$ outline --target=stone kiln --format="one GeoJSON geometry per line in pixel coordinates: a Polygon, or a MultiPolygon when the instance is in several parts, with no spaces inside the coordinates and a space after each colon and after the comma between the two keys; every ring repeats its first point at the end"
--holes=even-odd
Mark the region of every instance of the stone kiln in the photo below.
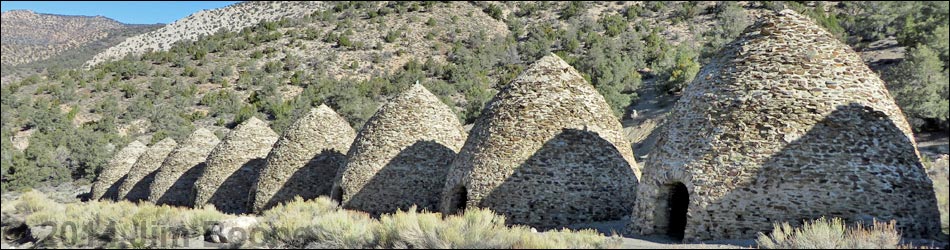
{"type": "Polygon", "coordinates": [[[384,105],[368,120],[356,137],[347,154],[347,163],[336,178],[332,195],[334,199],[341,200],[344,207],[361,210],[375,214],[394,212],[398,209],[407,210],[413,205],[417,205],[417,209],[435,211],[439,203],[439,198],[448,170],[448,164],[455,156],[466,138],[466,134],[454,112],[420,84],[416,83],[406,91],[384,105]]]}
{"type": "Polygon", "coordinates": [[[254,189],[253,211],[259,213],[279,203],[292,200],[296,195],[306,199],[312,199],[324,195],[329,195],[335,177],[346,161],[345,154],[353,141],[356,133],[350,126],[344,118],[339,115],[326,105],[321,105],[295,121],[278,141],[267,157],[254,189]]]}
{"type": "Polygon", "coordinates": [[[171,138],[166,138],[151,146],[143,155],[142,154],[132,167],[125,180],[119,188],[117,196],[121,199],[125,199],[133,202],[148,199],[149,187],[154,180],[155,175],[164,160],[177,145],[177,142],[171,138]]]}
{"type": "Polygon", "coordinates": [[[544,229],[586,222],[616,220],[629,215],[634,203],[639,172],[633,156],[631,145],[623,138],[621,125],[602,96],[572,67],[555,55],[549,55],[537,61],[497,94],[487,105],[472,129],[470,136],[454,161],[442,195],[441,211],[446,214],[456,213],[468,207],[485,207],[505,215],[511,224],[524,224],[544,229]]]}
{"type": "Polygon", "coordinates": [[[266,123],[253,116],[236,127],[220,142],[208,156],[205,162],[205,169],[195,184],[195,200],[194,206],[199,208],[211,203],[220,211],[233,214],[248,213],[250,205],[251,188],[256,182],[258,173],[264,162],[264,159],[271,150],[279,136],[269,128],[266,123]]]}
{"type": "Polygon", "coordinates": [[[790,10],[767,14],[721,51],[720,56],[704,66],[673,109],[668,123],[645,166],[630,230],[634,234],[666,234],[688,240],[754,238],[757,232],[769,232],[773,223],[788,222],[793,224],[823,216],[843,218],[851,222],[877,220],[896,220],[905,237],[928,236],[938,232],[939,215],[931,182],[925,174],[908,123],[881,81],[862,61],[856,53],[807,18],[790,10]]]}
{"type": "Polygon", "coordinates": [[[126,178],[127,174],[137,160],[146,150],[147,146],[138,141],[133,141],[124,148],[115,154],[108,164],[97,177],[91,188],[91,200],[97,200],[101,199],[116,200],[118,197],[118,190],[126,178]]]}
{"type": "Polygon", "coordinates": [[[205,168],[205,159],[220,141],[213,133],[203,128],[199,128],[191,134],[166,157],[158,171],[150,187],[149,200],[153,203],[159,205],[165,204],[175,206],[194,206],[194,184],[205,168]]]}

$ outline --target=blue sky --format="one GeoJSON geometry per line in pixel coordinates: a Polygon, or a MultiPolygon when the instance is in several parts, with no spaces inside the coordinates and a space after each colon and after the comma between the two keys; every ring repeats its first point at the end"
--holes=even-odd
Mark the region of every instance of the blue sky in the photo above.
{"type": "Polygon", "coordinates": [[[201,10],[218,8],[239,2],[240,1],[0,1],[0,11],[5,11],[17,9],[27,9],[39,13],[94,16],[99,15],[114,19],[120,22],[131,24],[140,24],[169,23],[201,10]]]}

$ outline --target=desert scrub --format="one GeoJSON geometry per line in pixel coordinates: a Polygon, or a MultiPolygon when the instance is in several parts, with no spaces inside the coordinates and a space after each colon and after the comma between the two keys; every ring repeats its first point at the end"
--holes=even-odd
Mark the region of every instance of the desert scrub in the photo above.
{"type": "Polygon", "coordinates": [[[62,247],[85,247],[120,246],[153,247],[163,242],[159,240],[179,239],[202,236],[210,228],[211,223],[233,217],[219,212],[212,207],[201,209],[193,209],[165,206],[158,206],[148,203],[137,204],[125,201],[117,202],[96,202],[60,204],[47,198],[44,194],[32,190],[13,202],[15,213],[25,216],[26,225],[33,231],[41,231],[45,228],[51,229],[53,233],[37,242],[39,246],[62,247]]]}
{"type": "MultiPolygon", "coordinates": [[[[573,231],[568,229],[538,233],[525,226],[507,226],[504,217],[486,209],[469,209],[463,214],[444,217],[439,213],[406,211],[383,215],[377,220],[366,213],[341,209],[338,203],[326,197],[306,201],[299,198],[265,211],[258,219],[257,228],[252,228],[251,241],[245,247],[289,248],[294,247],[319,248],[617,248],[620,243],[619,237],[607,237],[592,230],[573,231]]],[[[190,239],[208,234],[213,223],[236,217],[218,212],[212,206],[196,209],[152,205],[146,202],[137,204],[128,202],[94,202],[61,204],[51,200],[41,193],[33,191],[24,194],[17,200],[3,204],[3,213],[23,216],[31,232],[54,231],[47,237],[40,236],[36,246],[56,248],[66,247],[97,248],[143,248],[166,247],[178,241],[190,239]]]]}
{"type": "Polygon", "coordinates": [[[870,228],[858,224],[852,227],[846,226],[843,220],[839,218],[827,219],[823,217],[814,221],[805,221],[803,226],[799,228],[794,228],[787,222],[780,224],[775,224],[770,236],[760,233],[756,242],[760,248],[773,249],[877,249],[910,248],[910,246],[900,245],[901,238],[900,233],[896,230],[894,220],[889,223],[874,221],[870,228]]]}
{"type": "Polygon", "coordinates": [[[506,226],[504,217],[486,209],[469,209],[464,214],[445,217],[438,213],[416,212],[415,208],[390,214],[384,214],[378,219],[373,219],[365,213],[340,209],[336,203],[324,196],[312,201],[297,199],[264,212],[259,229],[263,230],[261,242],[267,247],[372,248],[617,248],[620,242],[618,237],[608,238],[592,230],[575,231],[567,230],[538,233],[532,232],[530,228],[523,226],[506,226]]]}

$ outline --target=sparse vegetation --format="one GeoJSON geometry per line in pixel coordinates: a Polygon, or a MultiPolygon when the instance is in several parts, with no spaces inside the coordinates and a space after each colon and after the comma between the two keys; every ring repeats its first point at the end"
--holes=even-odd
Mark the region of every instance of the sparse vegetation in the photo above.
{"type": "Polygon", "coordinates": [[[153,205],[145,203],[137,204],[125,201],[119,202],[94,202],[61,204],[51,200],[38,191],[32,191],[23,194],[19,199],[12,201],[12,208],[3,212],[25,218],[25,224],[32,230],[40,230],[45,226],[61,232],[39,240],[38,246],[58,248],[65,247],[109,247],[113,248],[148,247],[154,247],[161,242],[168,242],[173,238],[190,238],[204,235],[210,229],[211,223],[234,216],[219,213],[211,207],[203,209],[192,209],[153,205]]]}
{"type": "Polygon", "coordinates": [[[780,224],[774,224],[774,228],[770,235],[760,234],[756,242],[759,247],[769,249],[883,249],[910,248],[910,246],[900,244],[901,238],[900,233],[896,230],[894,220],[889,223],[874,221],[870,228],[859,224],[852,226],[846,225],[842,219],[838,218],[829,219],[821,218],[814,221],[805,221],[803,226],[799,228],[794,228],[787,222],[780,224]]]}
{"type": "MultiPolygon", "coordinates": [[[[592,230],[572,231],[567,229],[536,234],[525,226],[506,226],[504,217],[483,209],[471,209],[462,214],[444,218],[438,213],[397,212],[374,219],[365,213],[341,209],[335,202],[325,197],[305,202],[299,198],[264,212],[254,230],[260,230],[246,244],[259,244],[264,247],[349,248],[617,248],[620,242],[617,236],[607,237],[592,230]]],[[[166,246],[177,239],[208,235],[213,223],[235,217],[218,212],[211,207],[192,209],[153,205],[149,203],[111,202],[94,202],[61,204],[47,198],[41,193],[34,191],[23,194],[16,200],[3,203],[3,213],[7,216],[21,216],[30,230],[39,230],[50,225],[69,232],[55,234],[39,239],[38,246],[49,247],[99,247],[146,248],[166,246]],[[74,224],[73,230],[63,229],[74,224]]]]}
{"type": "Polygon", "coordinates": [[[890,74],[886,74],[884,79],[888,82],[890,90],[895,95],[897,102],[908,116],[911,123],[915,128],[929,127],[933,129],[947,128],[950,117],[950,76],[947,72],[946,62],[941,62],[939,54],[926,45],[922,44],[909,51],[907,59],[895,67],[891,69],[890,74]]]}
{"type": "Polygon", "coordinates": [[[417,212],[413,208],[408,212],[400,211],[394,214],[382,215],[378,220],[370,218],[368,214],[340,209],[335,202],[324,197],[311,201],[304,201],[299,199],[266,211],[262,217],[263,241],[273,247],[394,248],[555,248],[614,248],[619,246],[619,238],[606,237],[591,230],[577,231],[565,230],[540,234],[531,232],[529,228],[522,226],[505,226],[504,217],[484,209],[471,209],[460,215],[452,215],[443,219],[439,213],[417,212]],[[305,235],[288,235],[287,232],[305,232],[305,235]],[[299,228],[308,228],[311,230],[294,230],[299,228]]]}

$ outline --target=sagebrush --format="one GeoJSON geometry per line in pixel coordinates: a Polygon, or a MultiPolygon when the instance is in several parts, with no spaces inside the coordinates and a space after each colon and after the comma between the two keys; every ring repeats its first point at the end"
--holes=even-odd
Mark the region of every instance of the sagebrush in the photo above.
{"type": "MultiPolygon", "coordinates": [[[[486,209],[471,209],[462,214],[444,217],[438,213],[406,211],[383,215],[377,219],[366,213],[341,209],[338,203],[325,197],[306,201],[298,197],[295,200],[279,205],[257,217],[258,223],[252,230],[252,238],[242,242],[231,242],[231,246],[278,248],[599,248],[618,248],[620,243],[619,236],[607,237],[593,230],[572,231],[567,229],[538,233],[525,226],[507,226],[504,217],[486,209]]],[[[209,234],[213,223],[237,217],[221,213],[212,208],[194,209],[154,205],[145,201],[137,204],[125,201],[116,202],[58,203],[49,199],[41,192],[31,191],[10,202],[3,202],[3,217],[25,217],[25,225],[38,236],[37,246],[53,248],[96,248],[101,247],[146,248],[183,246],[184,240],[201,239],[209,234]],[[61,230],[66,225],[76,225],[75,229],[40,236],[43,230],[61,230]]]]}

